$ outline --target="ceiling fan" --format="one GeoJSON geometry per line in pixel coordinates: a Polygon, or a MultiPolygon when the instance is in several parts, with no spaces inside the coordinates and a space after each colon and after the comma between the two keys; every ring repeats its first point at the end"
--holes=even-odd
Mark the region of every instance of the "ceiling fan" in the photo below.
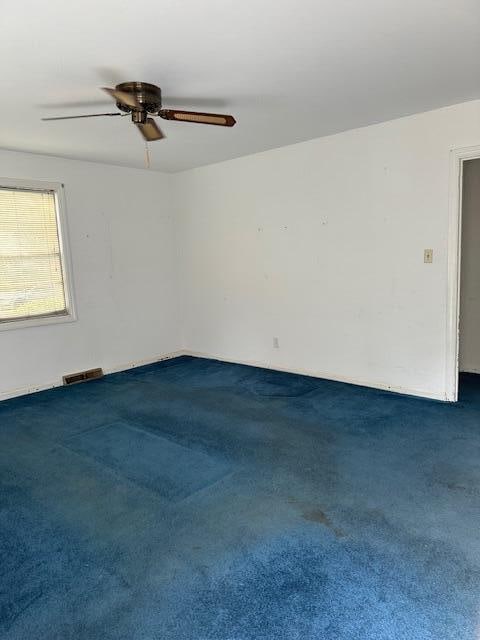
{"type": "Polygon", "coordinates": [[[144,139],[148,142],[162,139],[166,137],[153,118],[149,114],[160,117],[166,120],[186,122],[231,127],[235,125],[236,121],[232,115],[227,115],[162,108],[162,102],[161,89],[153,84],[141,82],[126,82],[118,84],[115,88],[102,88],[116,101],[116,106],[121,112],[41,118],[45,121],[110,116],[122,116],[131,115],[132,122],[136,125],[144,139]]]}

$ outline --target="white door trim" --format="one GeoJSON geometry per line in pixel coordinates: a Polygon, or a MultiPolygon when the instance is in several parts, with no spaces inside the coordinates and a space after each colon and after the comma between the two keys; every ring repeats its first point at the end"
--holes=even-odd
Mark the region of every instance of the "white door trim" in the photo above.
{"type": "Polygon", "coordinates": [[[445,378],[446,400],[455,402],[458,398],[459,352],[460,286],[461,264],[461,242],[462,208],[463,163],[468,160],[480,158],[480,145],[450,150],[449,215],[447,267],[448,269],[447,280],[446,359],[445,378]]]}

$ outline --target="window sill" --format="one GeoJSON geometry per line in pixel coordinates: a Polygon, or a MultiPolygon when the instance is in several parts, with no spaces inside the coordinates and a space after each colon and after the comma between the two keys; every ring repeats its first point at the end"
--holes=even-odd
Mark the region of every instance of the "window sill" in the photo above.
{"type": "Polygon", "coordinates": [[[76,316],[71,312],[63,315],[42,316],[19,320],[11,319],[13,320],[0,321],[0,332],[8,330],[12,330],[26,328],[30,328],[48,325],[74,322],[76,320],[76,316]]]}

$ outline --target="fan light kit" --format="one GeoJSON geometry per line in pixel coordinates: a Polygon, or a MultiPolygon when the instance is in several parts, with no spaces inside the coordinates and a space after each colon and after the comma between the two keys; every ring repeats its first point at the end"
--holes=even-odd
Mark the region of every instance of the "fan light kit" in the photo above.
{"type": "Polygon", "coordinates": [[[56,117],[42,118],[46,121],[98,117],[130,115],[132,122],[136,125],[146,142],[164,139],[165,136],[151,115],[160,117],[166,120],[230,127],[234,126],[236,122],[235,118],[231,115],[196,112],[172,109],[162,109],[162,102],[161,89],[153,84],[141,82],[126,82],[117,85],[114,89],[108,88],[103,88],[115,101],[120,112],[56,117]]]}

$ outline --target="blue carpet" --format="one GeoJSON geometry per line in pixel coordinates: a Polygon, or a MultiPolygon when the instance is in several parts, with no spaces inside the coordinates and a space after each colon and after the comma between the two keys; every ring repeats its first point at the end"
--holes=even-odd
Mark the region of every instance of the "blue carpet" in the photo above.
{"type": "Polygon", "coordinates": [[[159,493],[170,500],[182,499],[219,479],[227,472],[228,465],[190,447],[186,447],[141,428],[134,427],[128,424],[118,422],[76,434],[65,442],[70,449],[108,466],[119,473],[122,479],[127,478],[159,493]]]}
{"type": "Polygon", "coordinates": [[[480,640],[480,376],[463,376],[460,403],[451,405],[337,383],[213,361],[184,357],[69,388],[61,388],[0,403],[0,638],[8,640],[480,640]]]}

